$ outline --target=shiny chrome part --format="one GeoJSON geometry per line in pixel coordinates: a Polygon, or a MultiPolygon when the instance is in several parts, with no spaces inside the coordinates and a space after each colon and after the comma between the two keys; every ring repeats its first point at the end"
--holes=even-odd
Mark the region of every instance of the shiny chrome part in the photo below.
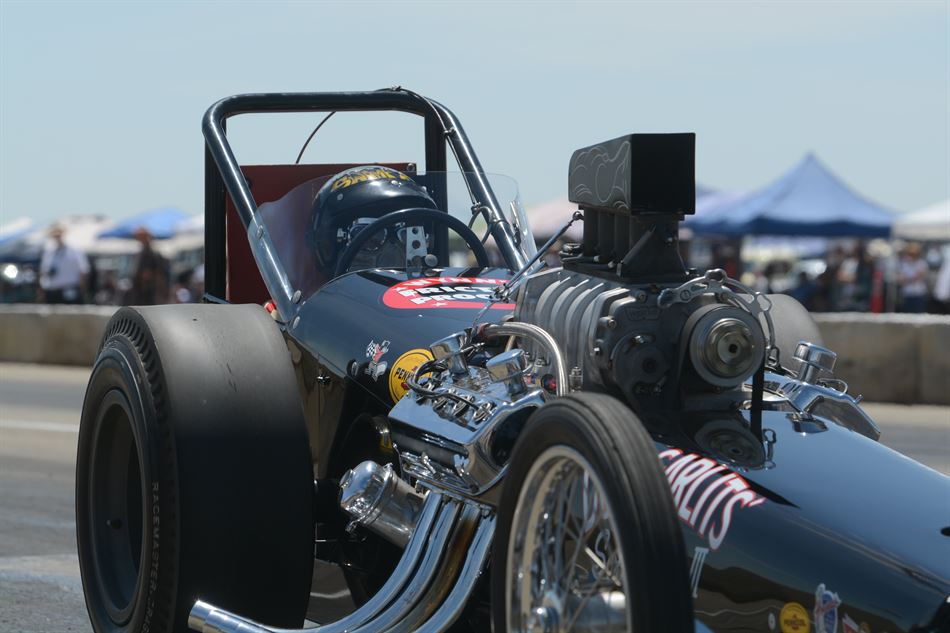
{"type": "Polygon", "coordinates": [[[669,288],[662,290],[658,298],[658,306],[663,309],[668,308],[678,303],[687,303],[699,296],[706,294],[714,295],[720,300],[742,309],[757,318],[762,317],[766,321],[768,332],[768,348],[774,348],[775,342],[774,324],[769,313],[772,305],[767,296],[748,287],[729,277],[723,269],[707,270],[703,276],[689,280],[677,288],[669,288]]]}
{"type": "Polygon", "coordinates": [[[528,339],[543,348],[548,362],[553,365],[554,373],[557,383],[557,396],[566,395],[568,391],[569,380],[567,366],[560,347],[554,337],[541,327],[527,323],[512,321],[507,323],[488,325],[483,332],[487,337],[502,336],[512,336],[528,339]]]}
{"type": "Polygon", "coordinates": [[[509,395],[516,396],[526,391],[524,376],[529,364],[522,349],[513,349],[501,353],[493,357],[486,362],[486,369],[493,382],[504,383],[508,390],[509,395]]]}
{"type": "MultiPolygon", "coordinates": [[[[765,295],[745,294],[742,287],[718,271],[711,271],[674,289],[668,288],[658,293],[654,287],[632,285],[564,269],[554,269],[531,276],[519,295],[513,320],[542,327],[559,343],[568,372],[568,390],[610,388],[630,395],[657,394],[678,377],[680,364],[677,355],[679,349],[688,349],[688,340],[681,341],[682,348],[671,343],[681,328],[674,327],[703,306],[715,305],[732,312],[752,333],[742,341],[752,340],[757,343],[751,353],[753,362],[765,354],[772,339],[771,325],[765,330],[760,321],[770,325],[770,302],[765,295]]],[[[547,369],[549,355],[545,347],[529,341],[522,345],[529,359],[535,363],[534,373],[543,376],[547,369]]],[[[744,375],[717,377],[711,371],[705,379],[717,387],[741,385],[744,375]]],[[[729,365],[748,357],[737,347],[738,358],[722,357],[723,374],[731,373],[729,365]]],[[[722,349],[727,355],[730,345],[727,340],[722,349]]]]}
{"type": "Polygon", "coordinates": [[[425,265],[425,259],[428,254],[426,243],[426,236],[422,226],[407,226],[405,236],[405,259],[407,268],[420,267],[425,265]]]}
{"type": "Polygon", "coordinates": [[[526,414],[544,404],[547,394],[536,386],[516,395],[510,394],[506,384],[493,382],[487,370],[471,366],[465,376],[433,376],[426,384],[426,393],[415,393],[401,399],[389,412],[392,438],[398,448],[401,470],[404,474],[466,496],[478,496],[494,486],[502,477],[507,463],[507,454],[498,450],[497,441],[509,421],[523,421],[526,414]]]}
{"type": "MultiPolygon", "coordinates": [[[[457,508],[457,503],[444,500],[441,494],[431,490],[427,495],[425,504],[417,526],[403,555],[393,573],[380,590],[361,607],[341,620],[319,627],[318,633],[346,633],[371,621],[389,605],[398,598],[416,574],[425,553],[432,547],[445,546],[457,508]]],[[[425,575],[432,571],[421,570],[425,575]]]]}
{"type": "Polygon", "coordinates": [[[825,385],[804,382],[795,377],[766,372],[764,386],[766,391],[782,398],[801,416],[816,416],[830,421],[877,441],[881,433],[879,427],[859,406],[859,399],[825,385]]]}
{"type": "Polygon", "coordinates": [[[487,559],[494,528],[494,515],[483,516],[483,507],[443,499],[439,493],[433,491],[428,494],[419,525],[394,574],[379,592],[355,612],[336,622],[307,629],[275,629],[254,622],[201,601],[196,602],[189,616],[189,628],[207,633],[362,633],[389,631],[445,631],[454,623],[470,596],[487,559]]]}
{"type": "Polygon", "coordinates": [[[733,377],[749,370],[754,348],[754,343],[750,329],[742,322],[733,318],[725,318],[715,322],[706,334],[706,339],[702,354],[706,365],[716,374],[725,377],[733,377]]]}
{"type": "MultiPolygon", "coordinates": [[[[448,510],[440,493],[429,491],[417,527],[394,573],[374,596],[356,611],[338,621],[318,628],[321,633],[345,633],[371,620],[397,597],[415,573],[423,552],[430,546],[430,539],[439,540],[444,538],[445,524],[441,521],[448,510]],[[440,526],[434,530],[438,520],[440,526]]],[[[269,633],[275,631],[198,600],[189,616],[189,627],[197,631],[221,633],[269,633]],[[230,625],[233,621],[250,628],[235,628],[230,625]]]]}
{"type": "MultiPolygon", "coordinates": [[[[421,554],[419,569],[390,604],[371,620],[352,630],[354,632],[387,631],[401,621],[411,610],[419,600],[427,597],[426,590],[437,579],[448,583],[443,558],[457,556],[464,553],[464,545],[460,550],[454,546],[452,537],[457,528],[456,523],[461,503],[448,501],[448,511],[440,516],[436,529],[437,541],[434,537],[421,554]]],[[[473,512],[476,517],[478,510],[469,506],[465,508],[466,519],[471,519],[473,512]]],[[[324,633],[319,628],[313,633],[324,633]]]]}
{"type": "MultiPolygon", "coordinates": [[[[420,584],[409,588],[385,611],[371,623],[361,629],[356,629],[361,633],[369,633],[379,631],[390,633],[413,633],[430,618],[451,592],[467,559],[473,559],[473,553],[469,549],[481,515],[481,509],[473,505],[465,505],[462,510],[451,541],[434,556],[441,559],[436,572],[425,584],[420,584]]],[[[470,593],[470,589],[465,594],[466,599],[470,593]]],[[[478,563],[480,568],[484,558],[478,563]]]]}
{"type": "Polygon", "coordinates": [[[804,383],[817,383],[820,376],[826,372],[830,377],[835,367],[837,355],[833,351],[809,342],[802,341],[797,344],[794,357],[801,362],[797,378],[804,383]]]}
{"type": "MultiPolygon", "coordinates": [[[[588,633],[619,633],[628,631],[625,620],[625,611],[626,599],[623,592],[598,592],[581,606],[581,599],[572,597],[569,601],[568,609],[580,609],[580,613],[574,621],[570,630],[588,633]]],[[[559,633],[566,631],[562,613],[566,608],[551,596],[549,605],[536,608],[528,619],[526,631],[533,633],[559,633]]]]}
{"type": "Polygon", "coordinates": [[[368,460],[347,471],[340,480],[340,505],[353,519],[354,524],[362,525],[400,547],[406,547],[414,529],[425,498],[418,493],[395,473],[391,463],[383,466],[368,460]]]}
{"type": "Polygon", "coordinates": [[[445,361],[450,371],[453,375],[464,375],[468,369],[465,357],[461,352],[466,343],[467,335],[463,332],[459,332],[451,335],[437,341],[430,346],[430,350],[435,360],[445,361]]]}
{"type": "Polygon", "coordinates": [[[417,628],[417,633],[437,633],[445,630],[455,622],[466,605],[469,597],[476,582],[479,577],[490,550],[496,522],[494,515],[482,518],[469,549],[470,553],[465,562],[457,582],[438,610],[434,612],[427,622],[417,628]]]}
{"type": "Polygon", "coordinates": [[[631,301],[635,301],[630,295],[630,289],[616,283],[574,274],[562,269],[551,269],[532,276],[519,293],[515,314],[515,321],[539,326],[555,340],[564,343],[560,350],[561,361],[553,357],[546,342],[531,338],[522,345],[537,367],[536,373],[542,375],[549,372],[555,375],[560,396],[570,391],[570,368],[577,367],[583,370],[597,364],[590,355],[597,343],[596,329],[599,319],[615,302],[625,298],[631,301]],[[557,369],[563,361],[564,375],[558,375],[557,369]]]}
{"type": "Polygon", "coordinates": [[[561,445],[550,448],[537,457],[526,476],[514,515],[509,539],[505,610],[508,630],[540,632],[587,631],[627,631],[630,619],[627,607],[629,600],[625,585],[627,578],[617,522],[610,508],[603,483],[586,459],[572,447],[561,445]]]}
{"type": "Polygon", "coordinates": [[[715,304],[699,309],[688,322],[684,335],[689,337],[689,354],[693,367],[703,380],[718,387],[735,387],[741,384],[761,366],[765,352],[765,342],[761,327],[754,317],[740,308],[728,305],[715,304]]]}

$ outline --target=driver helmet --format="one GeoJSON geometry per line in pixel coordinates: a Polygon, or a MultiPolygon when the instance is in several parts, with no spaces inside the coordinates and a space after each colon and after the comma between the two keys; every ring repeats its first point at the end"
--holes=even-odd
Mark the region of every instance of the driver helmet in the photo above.
{"type": "Polygon", "coordinates": [[[314,198],[312,228],[317,261],[323,268],[332,270],[340,253],[350,239],[360,230],[375,220],[391,212],[409,208],[422,208],[437,209],[436,204],[425,189],[403,172],[376,164],[351,168],[339,173],[323,185],[314,198]]]}

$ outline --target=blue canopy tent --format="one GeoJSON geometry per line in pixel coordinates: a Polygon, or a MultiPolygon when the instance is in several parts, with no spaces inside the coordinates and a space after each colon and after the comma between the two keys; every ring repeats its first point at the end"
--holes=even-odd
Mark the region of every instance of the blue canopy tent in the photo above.
{"type": "Polygon", "coordinates": [[[133,238],[138,228],[144,228],[156,239],[165,239],[170,238],[176,234],[176,227],[185,220],[190,219],[190,215],[178,209],[169,207],[147,211],[128,218],[118,223],[108,230],[98,234],[98,238],[133,238]]]}
{"type": "Polygon", "coordinates": [[[764,235],[838,237],[888,237],[895,217],[893,212],[863,198],[854,192],[813,155],[809,154],[797,166],[764,188],[696,215],[689,224],[695,234],[731,236],[764,235]]]}

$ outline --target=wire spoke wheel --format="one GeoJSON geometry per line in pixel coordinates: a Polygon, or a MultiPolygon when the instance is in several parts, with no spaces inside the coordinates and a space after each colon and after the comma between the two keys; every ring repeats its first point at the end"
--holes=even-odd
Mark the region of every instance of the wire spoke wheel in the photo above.
{"type": "Polygon", "coordinates": [[[492,612],[495,633],[603,633],[638,632],[693,633],[693,617],[684,544],[668,484],[658,461],[656,446],[636,415],[619,401],[605,394],[577,393],[554,400],[535,410],[515,444],[498,507],[498,523],[492,557],[492,612]]]}
{"type": "Polygon", "coordinates": [[[617,521],[608,504],[603,484],[586,459],[577,451],[567,446],[555,446],[545,450],[529,471],[514,514],[512,538],[509,543],[509,603],[507,607],[509,630],[545,633],[575,630],[624,631],[627,623],[624,561],[620,553],[617,521]]]}

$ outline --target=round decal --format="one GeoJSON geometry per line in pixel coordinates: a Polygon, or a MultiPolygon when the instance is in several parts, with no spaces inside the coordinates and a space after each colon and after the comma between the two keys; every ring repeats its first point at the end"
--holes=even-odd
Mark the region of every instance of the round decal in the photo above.
{"type": "Polygon", "coordinates": [[[810,630],[810,621],[808,613],[802,605],[794,602],[790,602],[785,604],[781,610],[779,620],[782,633],[808,633],[810,630]]]}
{"type": "MultiPolygon", "coordinates": [[[[466,277],[430,277],[402,281],[387,289],[383,295],[383,303],[388,307],[398,309],[459,308],[478,309],[484,307],[485,303],[492,298],[494,290],[505,283],[506,279],[466,277]]],[[[511,303],[498,303],[492,306],[495,309],[513,310],[515,306],[511,303]]]]}
{"type": "Polygon", "coordinates": [[[422,363],[433,360],[433,356],[427,349],[417,348],[409,351],[403,354],[394,362],[389,375],[389,392],[394,403],[399,400],[409,391],[405,381],[422,363]]]}

